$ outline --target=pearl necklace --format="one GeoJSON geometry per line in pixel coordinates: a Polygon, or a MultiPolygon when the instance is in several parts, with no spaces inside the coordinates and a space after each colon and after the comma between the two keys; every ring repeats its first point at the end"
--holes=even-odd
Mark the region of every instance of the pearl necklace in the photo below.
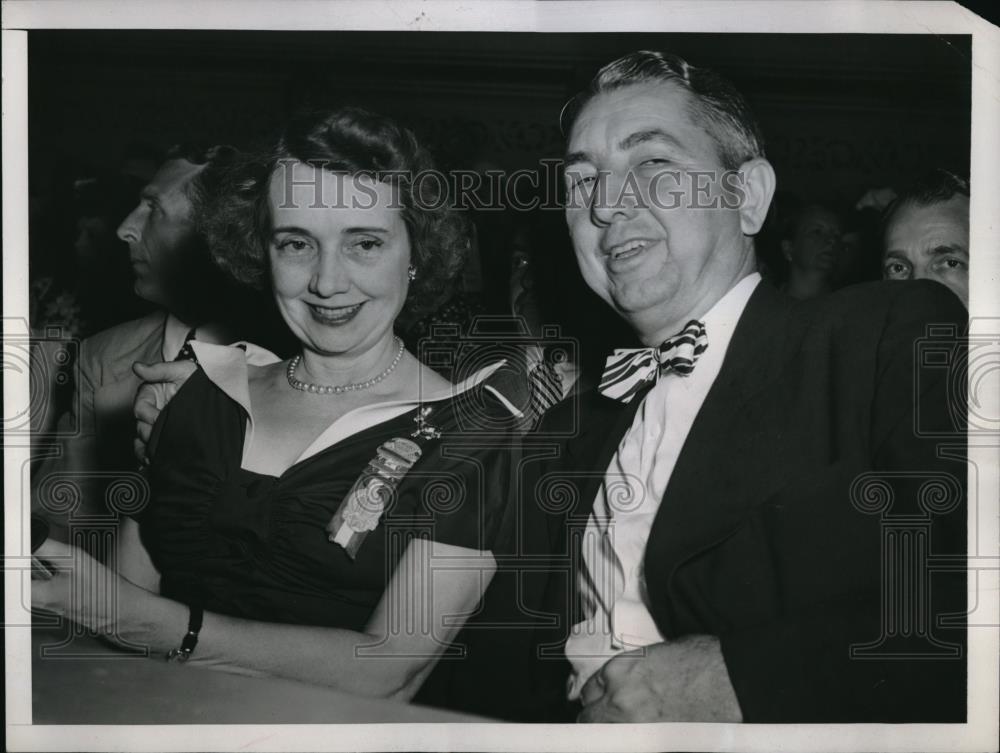
{"type": "Polygon", "coordinates": [[[391,374],[401,360],[405,348],[403,342],[399,337],[395,337],[398,347],[397,353],[389,366],[378,375],[362,382],[351,383],[343,385],[320,385],[299,380],[295,376],[295,372],[301,360],[301,355],[297,355],[290,360],[286,370],[287,381],[291,387],[297,390],[318,394],[338,394],[370,388],[382,381],[391,374]]]}

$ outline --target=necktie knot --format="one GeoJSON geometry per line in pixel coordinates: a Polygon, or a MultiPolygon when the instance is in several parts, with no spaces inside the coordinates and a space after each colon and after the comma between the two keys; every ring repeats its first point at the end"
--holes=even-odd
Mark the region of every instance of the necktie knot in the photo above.
{"type": "Polygon", "coordinates": [[[691,374],[698,359],[708,347],[707,335],[703,322],[691,319],[680,332],[668,338],[658,347],[616,350],[607,360],[600,387],[601,393],[611,398],[627,403],[648,383],[653,381],[661,374],[672,372],[682,376],[691,374]]]}
{"type": "Polygon", "coordinates": [[[189,360],[197,363],[197,358],[191,345],[191,342],[196,339],[196,328],[191,328],[186,335],[184,342],[180,350],[173,360],[176,361],[189,360]]]}

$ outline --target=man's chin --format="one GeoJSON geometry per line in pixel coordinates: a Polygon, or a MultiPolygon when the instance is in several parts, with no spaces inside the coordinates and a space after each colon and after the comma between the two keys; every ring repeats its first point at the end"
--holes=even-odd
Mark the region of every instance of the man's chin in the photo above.
{"type": "Polygon", "coordinates": [[[661,286],[657,286],[650,275],[643,276],[637,275],[636,278],[618,286],[611,294],[611,302],[614,308],[626,317],[636,316],[660,308],[676,296],[677,291],[661,286]]]}
{"type": "Polygon", "coordinates": [[[134,293],[140,298],[150,303],[161,306],[164,305],[163,296],[157,287],[137,280],[134,285],[134,293]]]}

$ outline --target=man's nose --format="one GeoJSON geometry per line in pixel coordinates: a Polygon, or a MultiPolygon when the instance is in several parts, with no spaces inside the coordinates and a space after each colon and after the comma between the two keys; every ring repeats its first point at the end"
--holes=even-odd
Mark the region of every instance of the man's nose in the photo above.
{"type": "Polygon", "coordinates": [[[144,208],[140,205],[135,208],[122,222],[117,229],[116,234],[119,239],[127,243],[131,243],[138,242],[141,238],[142,214],[144,208]]]}
{"type": "Polygon", "coordinates": [[[598,182],[591,208],[591,215],[595,223],[599,225],[608,225],[618,220],[631,218],[637,213],[639,198],[637,194],[637,184],[628,174],[621,176],[615,176],[605,173],[598,182]]]}
{"type": "Polygon", "coordinates": [[[350,280],[346,267],[337,250],[323,250],[318,254],[313,274],[310,281],[309,288],[310,292],[322,298],[328,298],[338,293],[345,293],[350,287],[350,280]]]}

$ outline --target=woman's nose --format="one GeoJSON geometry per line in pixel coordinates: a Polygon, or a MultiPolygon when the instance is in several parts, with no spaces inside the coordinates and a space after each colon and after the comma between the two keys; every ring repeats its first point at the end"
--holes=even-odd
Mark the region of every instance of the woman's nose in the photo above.
{"type": "Polygon", "coordinates": [[[322,298],[328,298],[338,293],[346,292],[350,287],[350,279],[343,261],[337,252],[324,250],[318,255],[316,265],[309,286],[310,292],[322,298]]]}

